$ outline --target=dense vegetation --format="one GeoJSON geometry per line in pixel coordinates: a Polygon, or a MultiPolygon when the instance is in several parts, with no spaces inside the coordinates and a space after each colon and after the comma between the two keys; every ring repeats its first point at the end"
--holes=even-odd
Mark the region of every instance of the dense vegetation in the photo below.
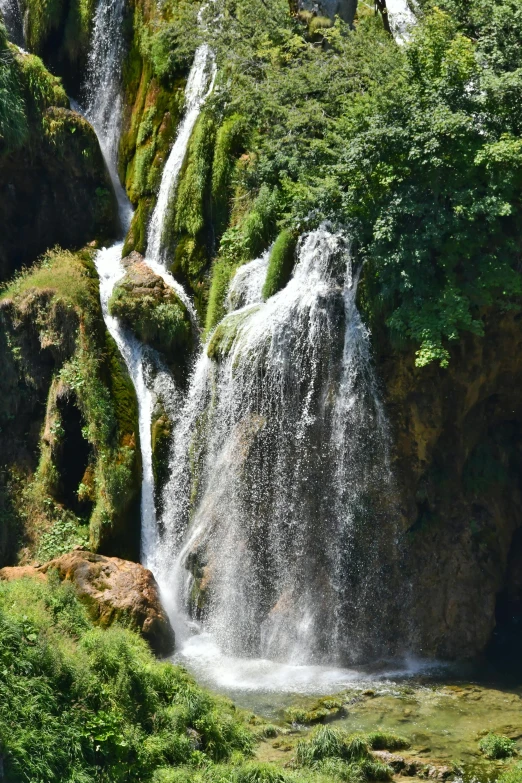
{"type": "Polygon", "coordinates": [[[174,764],[204,765],[228,760],[234,751],[240,757],[250,755],[253,745],[251,732],[237,719],[230,704],[212,698],[200,689],[183,670],[154,660],[145,643],[136,634],[122,628],[102,631],[92,627],[71,586],[55,580],[47,584],[29,580],[20,580],[10,583],[0,583],[0,664],[2,668],[0,683],[0,753],[4,761],[4,773],[10,783],[54,781],[81,783],[89,781],[150,781],[158,768],[174,764]]]}
{"type": "MultiPolygon", "coordinates": [[[[427,7],[409,41],[399,46],[383,29],[380,20],[360,9],[355,31],[340,23],[312,31],[304,18],[291,19],[284,0],[272,4],[220,1],[218,11],[224,21],[209,30],[219,66],[216,88],[201,122],[215,125],[217,142],[208,152],[201,144],[199,167],[191,163],[184,176],[201,178],[191,189],[200,193],[205,182],[222,228],[224,215],[212,183],[219,182],[221,196],[229,190],[229,226],[222,238],[214,270],[206,325],[211,328],[221,316],[220,303],[233,267],[263,250],[282,228],[300,231],[328,220],[348,231],[357,259],[366,262],[364,296],[367,318],[385,320],[395,340],[416,347],[419,366],[434,360],[446,365],[451,344],[465,330],[482,334],[485,307],[515,307],[522,287],[519,273],[521,153],[518,87],[521,48],[516,44],[520,3],[510,0],[495,3],[491,14],[486,4],[454,3],[444,9],[427,7]],[[239,128],[231,145],[230,126],[239,128]]],[[[206,210],[203,198],[199,218],[193,214],[182,226],[195,240],[206,210]]],[[[191,192],[190,184],[181,179],[180,192],[191,192]]]]}

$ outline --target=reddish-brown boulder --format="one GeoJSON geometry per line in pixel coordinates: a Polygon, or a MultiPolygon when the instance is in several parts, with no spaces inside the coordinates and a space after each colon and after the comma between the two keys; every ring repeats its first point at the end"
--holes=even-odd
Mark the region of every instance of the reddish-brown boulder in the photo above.
{"type": "Polygon", "coordinates": [[[160,601],[158,586],[151,571],[139,564],[114,557],[107,557],[78,549],[38,567],[0,568],[0,579],[8,580],[25,577],[44,578],[50,569],[56,570],[62,580],[67,580],[73,583],[80,599],[86,606],[93,621],[103,627],[107,627],[118,621],[139,631],[157,654],[169,654],[174,648],[174,633],[160,601]]]}

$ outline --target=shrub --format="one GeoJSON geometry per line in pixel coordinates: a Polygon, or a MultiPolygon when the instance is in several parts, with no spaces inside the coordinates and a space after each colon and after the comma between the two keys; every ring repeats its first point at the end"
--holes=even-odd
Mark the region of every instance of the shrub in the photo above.
{"type": "Polygon", "coordinates": [[[492,759],[502,759],[515,755],[515,742],[506,736],[491,733],[482,738],[479,743],[479,748],[486,757],[492,759]]]}

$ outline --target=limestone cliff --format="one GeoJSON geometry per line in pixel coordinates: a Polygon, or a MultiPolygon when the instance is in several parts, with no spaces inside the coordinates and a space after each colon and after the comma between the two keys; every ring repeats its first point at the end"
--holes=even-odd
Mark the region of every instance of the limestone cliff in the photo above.
{"type": "Polygon", "coordinates": [[[514,631],[521,618],[522,592],[519,569],[522,551],[522,399],[520,393],[522,381],[522,334],[520,313],[488,313],[484,338],[465,334],[453,349],[449,367],[415,368],[413,353],[393,350],[387,341],[376,341],[375,357],[392,429],[392,448],[402,530],[403,577],[407,586],[408,628],[416,651],[445,658],[467,658],[482,653],[494,637],[504,637],[514,631]]]}
{"type": "Polygon", "coordinates": [[[41,61],[36,57],[19,52],[5,44],[3,57],[12,77],[6,109],[8,113],[7,127],[0,130],[0,222],[3,228],[0,238],[0,280],[6,280],[17,269],[34,261],[37,256],[56,244],[69,248],[78,248],[95,238],[114,235],[117,225],[115,202],[97,139],[90,125],[77,113],[69,110],[69,102],[59,81],[46,71],[41,61]]]}
{"type": "Polygon", "coordinates": [[[102,322],[97,279],[90,249],[77,254],[54,250],[32,269],[18,276],[0,296],[0,394],[2,401],[0,412],[0,564],[47,559],[88,541],[93,549],[134,558],[139,555],[139,499],[140,481],[136,400],[125,366],[102,322]]]}

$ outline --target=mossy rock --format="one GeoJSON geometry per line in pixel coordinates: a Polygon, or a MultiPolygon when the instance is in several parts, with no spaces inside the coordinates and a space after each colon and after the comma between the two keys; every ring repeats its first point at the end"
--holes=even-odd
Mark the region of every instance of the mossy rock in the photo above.
{"type": "Polygon", "coordinates": [[[39,553],[52,556],[89,539],[91,546],[106,553],[135,558],[139,556],[139,502],[141,482],[136,398],[130,378],[113,341],[107,335],[101,312],[97,276],[93,261],[94,250],[90,248],[75,254],[57,249],[47,254],[39,264],[19,275],[0,296],[0,360],[3,370],[0,387],[3,404],[0,414],[0,450],[3,464],[8,473],[4,486],[2,505],[16,542],[4,542],[4,551],[23,547],[25,560],[39,553]],[[17,532],[16,521],[23,523],[17,532]]]}
{"type": "Polygon", "coordinates": [[[259,307],[253,307],[244,312],[233,313],[222,320],[217,326],[208,343],[207,350],[207,354],[210,359],[218,362],[222,362],[226,360],[230,353],[241,327],[245,322],[259,307]]]}
{"type": "Polygon", "coordinates": [[[127,271],[124,277],[116,286],[109,302],[109,312],[120,319],[123,324],[132,330],[141,341],[162,353],[170,364],[179,368],[184,367],[192,348],[192,327],[187,309],[173,290],[145,264],[143,257],[134,252],[123,261],[127,271]]]}
{"type": "Polygon", "coordinates": [[[158,509],[161,505],[161,501],[163,489],[169,477],[169,462],[170,446],[172,431],[172,422],[168,414],[162,405],[158,405],[153,414],[151,431],[152,449],[152,464],[154,477],[155,497],[155,501],[158,509]]]}
{"type": "Polygon", "coordinates": [[[23,113],[17,114],[16,104],[9,104],[10,123],[17,122],[16,136],[8,136],[9,144],[0,147],[0,222],[3,228],[0,238],[0,280],[6,280],[18,269],[33,262],[39,255],[55,245],[70,249],[76,249],[95,239],[104,240],[112,238],[118,230],[117,206],[97,138],[90,124],[77,113],[69,110],[69,103],[61,82],[47,71],[39,57],[19,53],[15,56],[9,55],[6,64],[18,86],[23,113]]]}
{"type": "Polygon", "coordinates": [[[295,251],[297,243],[297,233],[285,228],[278,236],[271,250],[269,260],[266,278],[263,289],[262,294],[265,300],[272,296],[286,286],[290,279],[294,267],[295,259],[295,251]]]}

